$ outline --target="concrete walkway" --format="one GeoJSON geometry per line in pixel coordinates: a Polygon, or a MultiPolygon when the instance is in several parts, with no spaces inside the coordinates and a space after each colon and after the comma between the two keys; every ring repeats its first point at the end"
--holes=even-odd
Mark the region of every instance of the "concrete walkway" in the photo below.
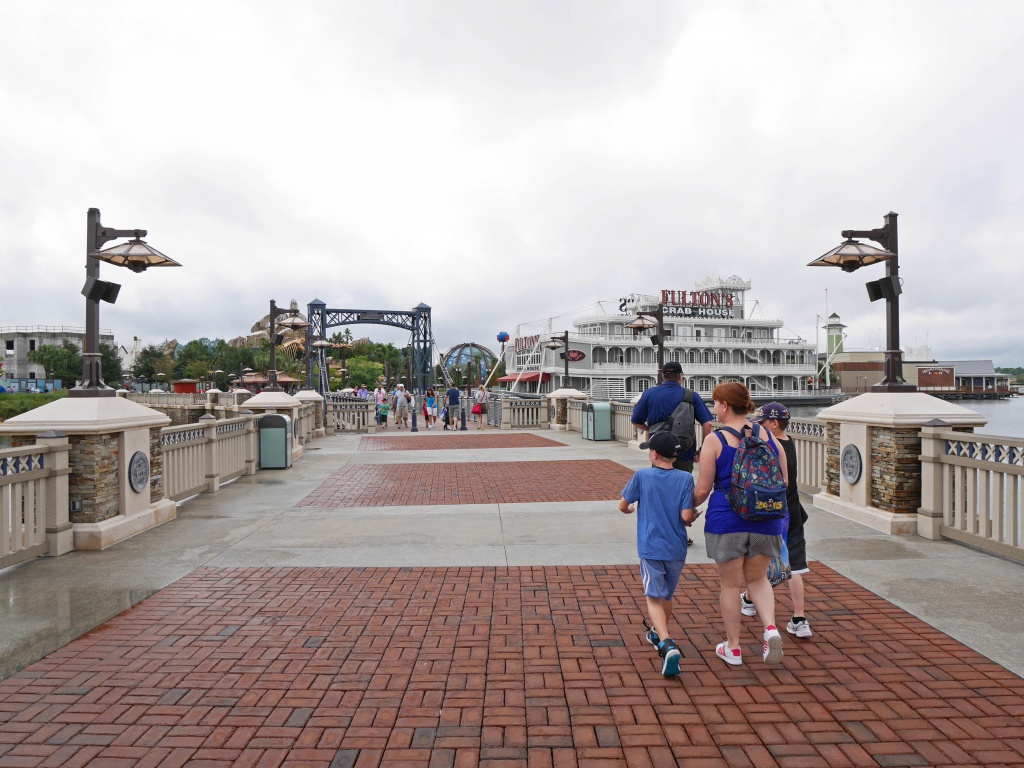
{"type": "MultiPolygon", "coordinates": [[[[949,543],[888,536],[810,508],[808,610],[815,638],[787,641],[783,665],[769,669],[757,657],[757,620],[745,620],[744,667],[729,669],[712,655],[720,636],[715,575],[697,526],[675,617],[685,656],[681,678],[667,681],[657,673],[657,656],[640,640],[641,593],[637,577],[634,520],[615,511],[617,492],[646,456],[619,443],[591,443],[566,433],[388,432],[376,436],[342,435],[317,441],[291,471],[263,472],[179,505],[177,520],[108,549],[40,560],[0,573],[0,677],[12,676],[0,685],[0,767],[7,765],[625,765],[907,765],[1024,764],[1024,567],[949,543]]],[[[778,596],[780,624],[787,618],[788,595],[778,596]]]]}

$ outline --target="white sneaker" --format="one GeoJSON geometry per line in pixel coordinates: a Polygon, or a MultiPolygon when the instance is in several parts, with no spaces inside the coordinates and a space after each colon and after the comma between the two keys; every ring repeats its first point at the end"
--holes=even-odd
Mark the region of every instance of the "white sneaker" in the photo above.
{"type": "Polygon", "coordinates": [[[783,657],[782,639],[780,634],[775,626],[771,626],[764,632],[763,656],[764,662],[768,664],[775,664],[780,663],[783,657]]]}
{"type": "Polygon", "coordinates": [[[798,637],[811,637],[813,634],[806,619],[802,619],[796,622],[790,621],[787,626],[787,632],[798,637]]]}
{"type": "Polygon", "coordinates": [[[757,610],[754,604],[747,599],[747,593],[743,592],[740,596],[741,600],[741,613],[746,616],[756,616],[757,610]]]}
{"type": "Polygon", "coordinates": [[[716,655],[728,664],[733,665],[741,665],[743,662],[741,649],[738,648],[734,649],[728,647],[727,642],[721,642],[716,648],[716,655]]]}

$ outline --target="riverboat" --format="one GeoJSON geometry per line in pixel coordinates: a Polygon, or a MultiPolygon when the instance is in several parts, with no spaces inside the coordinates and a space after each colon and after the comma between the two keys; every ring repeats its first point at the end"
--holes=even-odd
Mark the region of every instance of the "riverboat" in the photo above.
{"type": "Polygon", "coordinates": [[[683,384],[709,399],[714,387],[723,382],[740,381],[749,388],[755,403],[798,400],[803,404],[830,403],[836,392],[817,389],[817,345],[797,337],[783,337],[783,320],[764,318],[756,302],[750,299],[751,282],[734,276],[727,278],[709,278],[687,290],[666,289],[654,294],[632,294],[613,302],[597,302],[599,312],[574,318],[572,331],[553,335],[549,325],[544,333],[525,335],[518,331],[505,351],[506,375],[500,380],[512,391],[529,394],[545,394],[562,387],[574,388],[598,400],[630,400],[657,383],[659,346],[664,362],[677,361],[683,366],[683,384]]]}

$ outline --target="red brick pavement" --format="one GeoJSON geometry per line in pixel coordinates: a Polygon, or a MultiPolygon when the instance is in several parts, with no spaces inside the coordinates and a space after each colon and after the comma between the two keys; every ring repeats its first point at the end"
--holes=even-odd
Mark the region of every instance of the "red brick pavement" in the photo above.
{"type": "Polygon", "coordinates": [[[349,465],[338,471],[300,502],[298,506],[335,507],[393,506],[609,500],[617,500],[633,473],[615,462],[607,460],[550,461],[475,463],[440,463],[372,465],[349,465]]]}
{"type": "Polygon", "coordinates": [[[660,677],[656,654],[641,640],[641,596],[635,567],[296,569],[201,569],[0,684],[0,767],[178,768],[184,766],[429,767],[684,766],[907,766],[1024,765],[1024,680],[823,566],[817,566],[806,590],[815,637],[786,641],[783,664],[769,668],[757,657],[757,621],[745,618],[745,666],[731,669],[712,656],[722,632],[716,613],[714,566],[688,566],[676,598],[683,671],[677,680],[660,677]]]}
{"type": "Polygon", "coordinates": [[[556,447],[565,447],[565,444],[546,438],[530,434],[511,434],[505,433],[489,435],[457,433],[416,435],[382,435],[361,437],[357,451],[439,450],[556,447]]]}

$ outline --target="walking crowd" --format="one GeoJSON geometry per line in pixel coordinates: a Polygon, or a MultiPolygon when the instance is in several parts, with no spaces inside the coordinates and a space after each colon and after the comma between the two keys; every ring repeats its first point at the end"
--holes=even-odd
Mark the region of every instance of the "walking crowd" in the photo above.
{"type": "MultiPolygon", "coordinates": [[[[637,471],[623,490],[618,506],[620,512],[637,515],[637,544],[641,579],[650,624],[644,619],[645,639],[659,652],[664,676],[679,675],[682,653],[670,627],[674,597],[684,569],[690,539],[686,530],[703,514],[699,508],[707,502],[704,529],[707,556],[718,565],[719,607],[725,638],[715,649],[715,656],[733,667],[744,663],[741,641],[743,616],[759,618],[763,663],[776,664],[783,659],[783,639],[776,623],[774,586],[788,580],[793,615],[785,630],[799,639],[813,636],[805,614],[803,574],[808,572],[804,527],[807,517],[799,499],[795,442],[787,434],[790,415],[785,405],[774,401],[756,410],[746,386],[738,382],[721,383],[713,390],[711,410],[697,392],[683,387],[681,363],[669,362],[662,367],[662,383],[645,391],[637,402],[630,421],[648,438],[639,447],[647,451],[651,466],[637,471]],[[702,431],[702,442],[697,442],[697,423],[702,431]]],[[[429,387],[419,401],[426,430],[435,429],[440,418],[444,429],[466,429],[467,405],[479,431],[486,428],[488,392],[482,383],[475,392],[452,386],[442,393],[429,387]]],[[[389,394],[382,384],[373,392],[378,426],[386,429],[391,413],[397,429],[408,429],[410,416],[417,406],[416,396],[399,383],[389,394]]]]}
{"type": "Polygon", "coordinates": [[[790,415],[784,404],[772,402],[756,410],[746,386],[736,381],[718,385],[712,393],[713,415],[698,394],[681,386],[682,367],[671,361],[662,368],[663,383],[644,392],[633,410],[632,423],[649,436],[639,447],[648,451],[651,467],[638,470],[623,491],[618,510],[637,514],[637,540],[642,584],[651,623],[644,622],[646,640],[658,650],[664,676],[679,675],[682,654],[671,634],[672,601],[684,568],[689,540],[686,530],[702,513],[697,508],[707,501],[704,530],[707,556],[717,564],[719,575],[719,606],[726,639],[715,648],[715,655],[730,666],[743,665],[741,638],[743,616],[760,618],[763,662],[777,665],[783,658],[783,640],[776,623],[773,583],[769,579],[769,570],[788,578],[794,616],[785,629],[799,639],[813,636],[804,609],[803,573],[808,572],[803,525],[808,518],[798,498],[796,446],[786,433],[790,415]],[[700,423],[704,439],[698,451],[695,424],[700,423]],[[700,464],[696,482],[691,473],[696,460],[700,464]],[[723,426],[715,431],[714,419],[723,426]]]}

